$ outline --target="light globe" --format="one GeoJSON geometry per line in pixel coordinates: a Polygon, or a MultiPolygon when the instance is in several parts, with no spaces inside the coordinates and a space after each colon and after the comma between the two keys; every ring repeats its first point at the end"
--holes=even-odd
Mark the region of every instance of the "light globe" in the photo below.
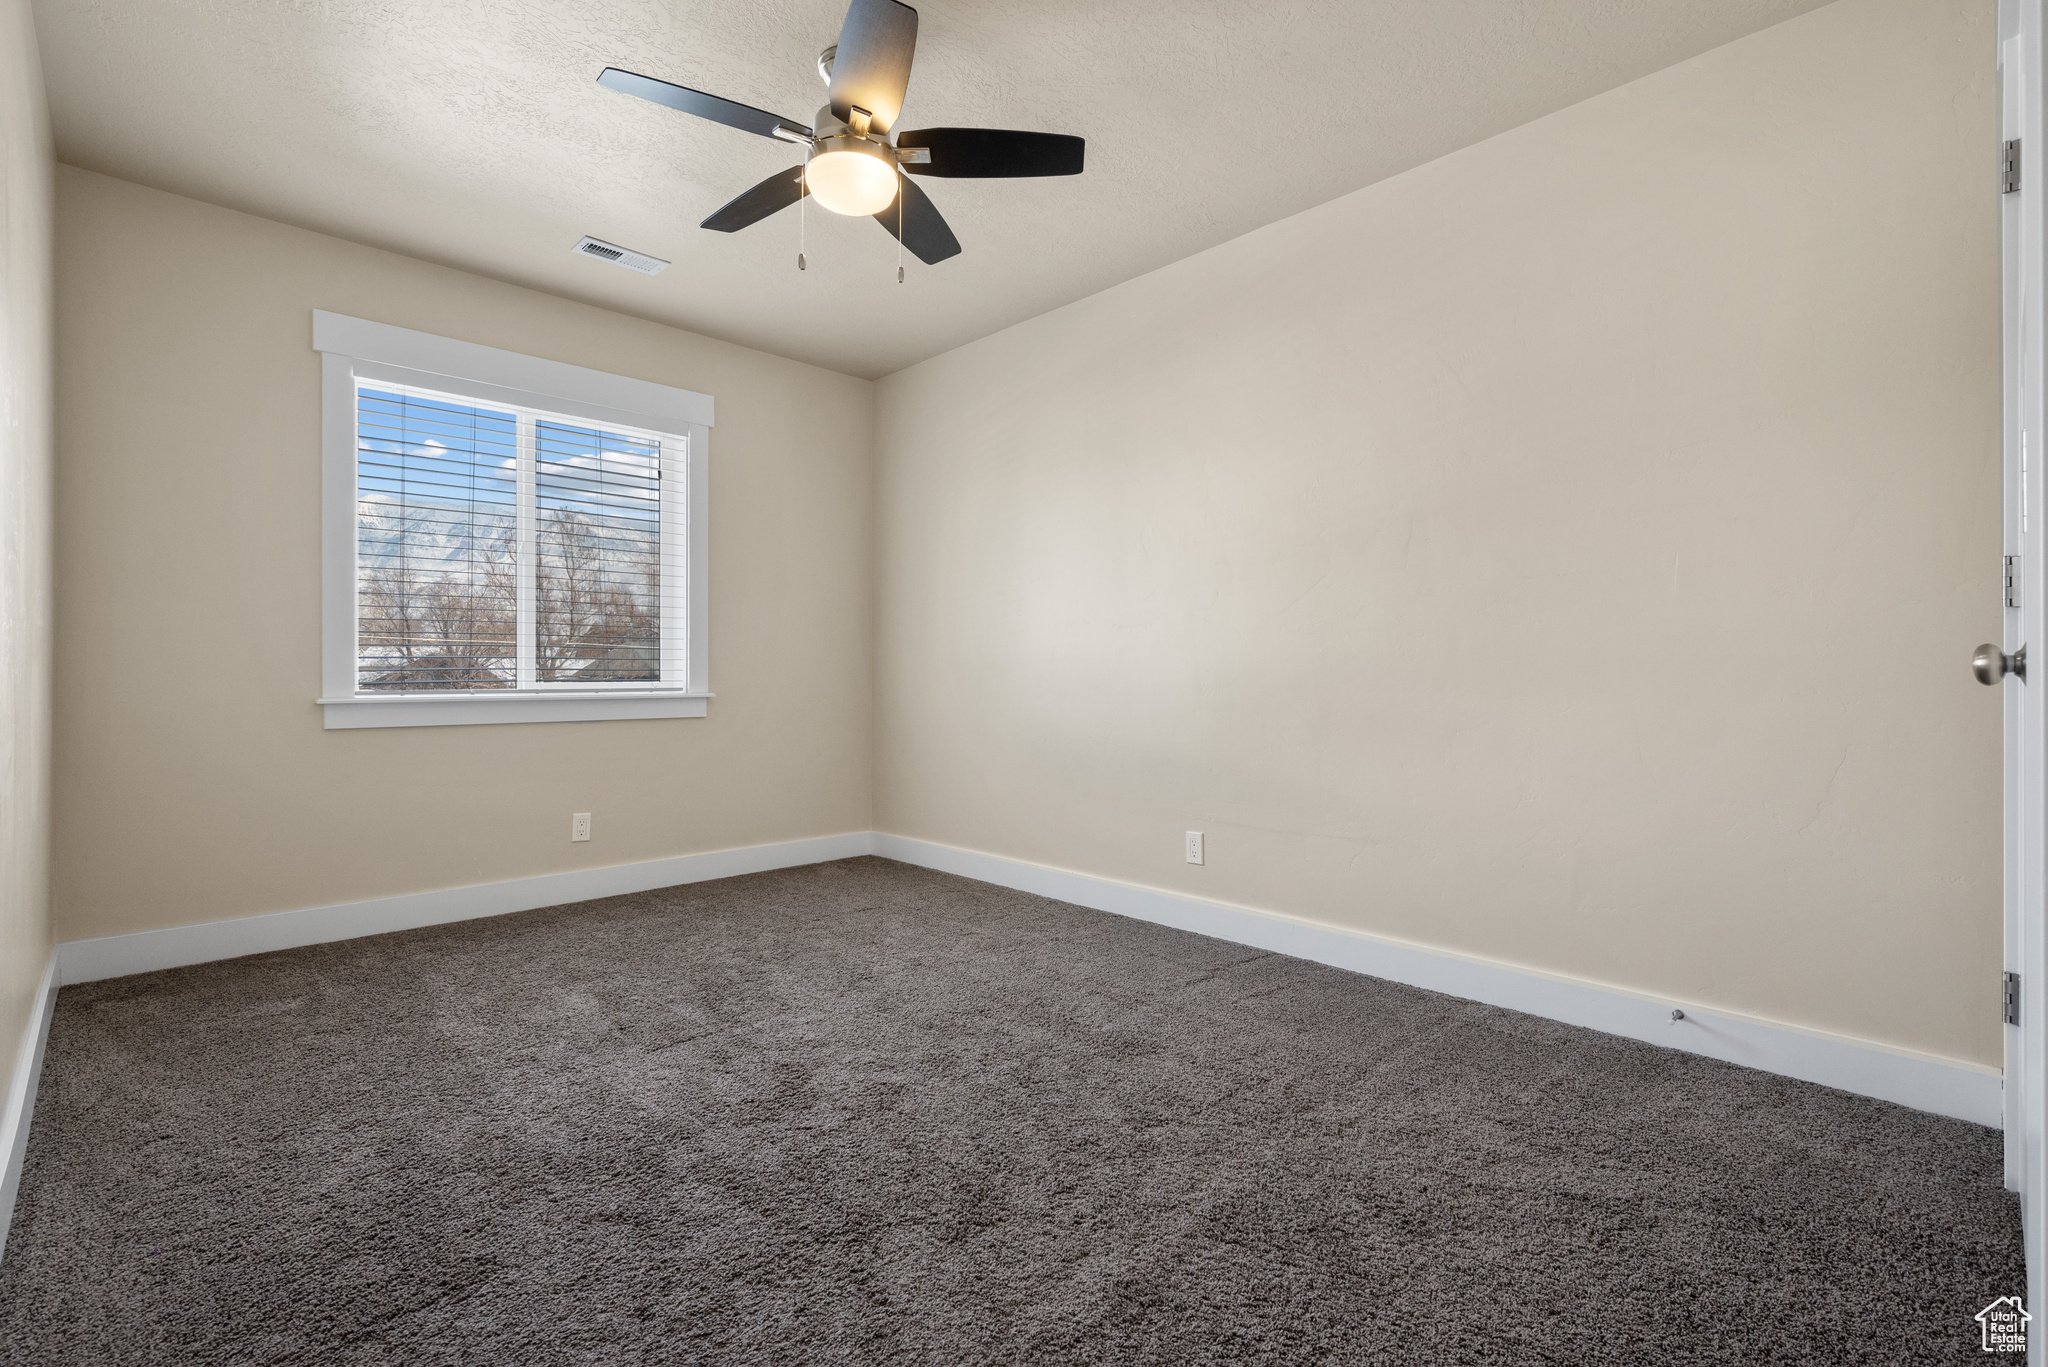
{"type": "Polygon", "coordinates": [[[896,169],[878,153],[847,149],[826,151],[811,158],[805,170],[805,180],[812,196],[824,209],[844,215],[863,216],[876,214],[890,205],[896,197],[898,176],[896,169]]]}

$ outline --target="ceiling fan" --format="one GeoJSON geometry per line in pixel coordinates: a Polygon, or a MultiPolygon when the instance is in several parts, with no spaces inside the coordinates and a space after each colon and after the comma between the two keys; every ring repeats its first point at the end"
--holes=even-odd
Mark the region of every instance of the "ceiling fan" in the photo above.
{"type": "Polygon", "coordinates": [[[929,127],[890,135],[899,116],[912,65],[918,21],[917,10],[896,0],[853,0],[836,45],[822,51],[817,66],[830,91],[812,126],[716,96],[617,68],[607,68],[598,79],[607,88],[746,131],[804,147],[806,162],[758,183],[702,221],[702,228],[734,233],[810,196],[827,210],[846,215],[871,215],[923,262],[931,265],[960,253],[960,244],[932,201],[905,175],[970,178],[1078,175],[1083,169],[1085,141],[1076,136],[995,129],[929,127]]]}

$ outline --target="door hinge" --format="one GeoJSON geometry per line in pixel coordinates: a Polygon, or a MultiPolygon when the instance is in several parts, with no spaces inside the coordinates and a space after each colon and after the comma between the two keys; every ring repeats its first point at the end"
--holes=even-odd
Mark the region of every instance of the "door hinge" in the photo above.
{"type": "Polygon", "coordinates": [[[2002,169],[2002,193],[2009,194],[2017,192],[2021,187],[2021,139],[2013,139],[2004,142],[2002,169]]]}
{"type": "Polygon", "coordinates": [[[2007,971],[2004,976],[2004,991],[2003,1012],[2005,1025],[2016,1026],[2020,1025],[2020,1003],[2021,979],[2019,973],[2007,971]]]}
{"type": "Polygon", "coordinates": [[[2023,607],[2021,582],[2022,570],[2022,557],[2015,555],[2004,556],[2004,599],[2007,608],[2016,609],[2023,607]]]}

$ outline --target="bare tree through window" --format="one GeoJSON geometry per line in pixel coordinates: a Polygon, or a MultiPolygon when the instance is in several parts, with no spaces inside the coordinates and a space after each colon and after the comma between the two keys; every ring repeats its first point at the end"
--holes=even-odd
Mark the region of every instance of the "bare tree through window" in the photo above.
{"type": "Polygon", "coordinates": [[[363,385],[358,397],[358,686],[367,692],[475,691],[518,687],[521,679],[519,613],[523,577],[532,597],[532,649],[525,676],[540,684],[658,682],[662,673],[662,498],[660,441],[411,391],[363,385]],[[520,460],[531,459],[532,560],[520,564],[520,460]]]}
{"type": "Polygon", "coordinates": [[[538,677],[543,681],[613,682],[660,679],[660,514],[659,447],[650,441],[543,421],[536,430],[536,642],[538,677]]]}
{"type": "Polygon", "coordinates": [[[359,688],[388,691],[474,690],[512,687],[516,682],[516,578],[513,553],[517,527],[516,415],[441,399],[363,387],[358,403],[358,594],[359,688]]]}

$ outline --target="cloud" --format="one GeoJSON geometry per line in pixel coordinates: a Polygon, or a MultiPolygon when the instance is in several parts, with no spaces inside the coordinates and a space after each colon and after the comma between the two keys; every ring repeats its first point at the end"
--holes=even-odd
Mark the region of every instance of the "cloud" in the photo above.
{"type": "Polygon", "coordinates": [[[563,467],[651,481],[645,486],[629,484],[610,487],[603,490],[603,497],[654,500],[659,498],[659,485],[652,482],[658,467],[655,453],[612,452],[602,454],[585,452],[565,458],[548,456],[541,465],[559,470],[563,467]]]}

